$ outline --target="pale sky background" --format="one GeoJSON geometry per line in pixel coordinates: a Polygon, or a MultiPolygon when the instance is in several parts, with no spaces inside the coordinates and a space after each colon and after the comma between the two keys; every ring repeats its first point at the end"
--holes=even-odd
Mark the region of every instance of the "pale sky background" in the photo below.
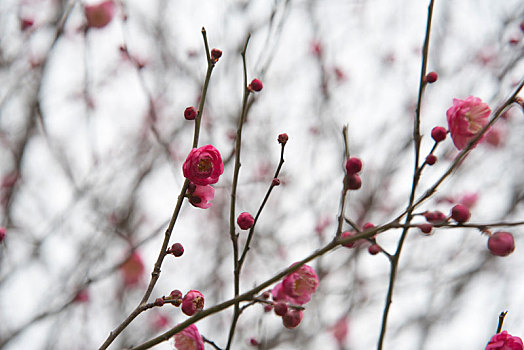
{"type": "MultiPolygon", "coordinates": [[[[333,236],[343,173],[342,127],[348,124],[350,152],[363,160],[363,188],[350,196],[346,216],[361,222],[385,223],[404,210],[411,185],[413,146],[408,144],[417,94],[428,1],[413,0],[233,1],[124,1],[128,20],[122,21],[123,8],[120,4],[115,18],[107,27],[82,34],[84,20],[81,2],[75,4],[62,36],[48,56],[55,28],[49,24],[56,12],[58,1],[0,0],[0,142],[0,174],[3,178],[15,169],[13,150],[24,134],[37,87],[45,128],[38,122],[22,158],[22,176],[8,212],[2,203],[1,225],[8,227],[8,238],[0,248],[0,339],[43,311],[59,308],[86,279],[122,261],[130,246],[153,236],[138,248],[146,267],[143,284],[123,294],[118,270],[89,286],[90,300],[30,326],[4,349],[96,349],[135,306],[141,297],[183,181],[181,166],[191,146],[192,124],[183,119],[184,108],[197,102],[206,69],[200,28],[206,27],[210,46],[220,48],[224,53],[214,70],[207,99],[200,144],[214,144],[226,159],[234,146],[229,136],[235,129],[242,96],[242,62],[239,54],[248,32],[252,33],[247,56],[249,78],[259,77],[264,83],[245,124],[237,212],[256,212],[279,159],[278,133],[289,133],[282,176],[283,185],[275,189],[261,218],[245,270],[242,291],[264,280],[329,241],[333,236]],[[159,134],[168,151],[153,137],[147,122],[150,95],[154,104],[159,134]],[[134,203],[128,222],[115,230],[108,217],[126,213],[129,203],[134,203]],[[139,72],[118,50],[122,44],[146,66],[139,72]],[[30,64],[47,57],[42,83],[30,64]],[[34,29],[21,33],[18,18],[34,18],[34,29]],[[325,217],[330,221],[322,236],[315,234],[315,225],[325,217]],[[323,46],[321,61],[311,52],[315,42],[323,46]],[[149,169],[143,182],[133,191],[140,170],[149,169]],[[366,214],[362,208],[367,199],[374,198],[374,208],[366,214]],[[321,88],[323,73],[327,79],[325,96],[321,88]],[[337,81],[335,68],[345,76],[337,81]]],[[[517,242],[517,251],[507,258],[488,258],[485,238],[476,229],[438,230],[428,238],[413,229],[404,248],[384,349],[481,349],[495,330],[499,311],[510,310],[504,328],[514,335],[524,336],[522,228],[510,228],[517,242]],[[424,321],[435,323],[424,336],[424,321]],[[480,273],[467,274],[481,265],[480,273]]],[[[437,125],[446,126],[445,113],[454,99],[477,95],[495,110],[524,76],[523,35],[518,25],[524,20],[524,4],[517,0],[436,0],[428,68],[439,73],[439,80],[426,88],[422,110],[422,158],[431,148],[430,129],[437,125]]],[[[328,272],[304,314],[303,323],[295,330],[285,330],[275,314],[265,314],[257,304],[241,316],[234,349],[246,349],[249,338],[266,339],[285,337],[275,349],[296,349],[298,341],[306,341],[306,349],[338,349],[329,327],[346,314],[350,322],[346,349],[361,350],[376,348],[389,274],[387,258],[340,248],[311,265],[328,272]]],[[[201,289],[208,307],[232,297],[231,244],[226,230],[233,165],[229,163],[217,187],[212,209],[200,210],[185,204],[170,243],[182,242],[187,253],[180,259],[166,258],[153,298],[168,294],[173,289],[201,289]]],[[[477,192],[480,198],[472,211],[472,223],[524,220],[523,113],[515,108],[498,125],[503,142],[498,148],[485,143],[478,146],[461,167],[418,212],[437,209],[447,213],[452,205],[441,199],[477,192]],[[520,195],[520,202],[511,208],[510,201],[520,195]]],[[[449,137],[437,150],[438,164],[425,170],[417,193],[422,194],[448,167],[456,153],[449,137]]],[[[203,335],[225,348],[231,309],[196,323],[203,335]]],[[[124,339],[127,345],[140,343],[150,338],[151,313],[145,313],[133,323],[124,339]]],[[[400,232],[389,231],[376,239],[386,250],[393,252],[400,232]]],[[[178,309],[162,307],[172,326],[186,318],[178,309]]],[[[155,348],[168,350],[172,345],[165,343],[155,348]]]]}

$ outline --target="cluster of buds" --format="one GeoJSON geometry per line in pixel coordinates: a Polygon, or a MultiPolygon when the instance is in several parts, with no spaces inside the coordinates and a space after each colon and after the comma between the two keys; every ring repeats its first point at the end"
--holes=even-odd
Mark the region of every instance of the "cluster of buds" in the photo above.
{"type": "MultiPolygon", "coordinates": [[[[368,251],[371,255],[375,255],[381,252],[382,248],[376,243],[375,236],[369,238],[369,241],[371,241],[371,245],[368,246],[368,251]]],[[[344,244],[343,245],[344,247],[351,248],[362,246],[368,242],[368,239],[358,239],[358,240],[344,244]]],[[[355,231],[346,231],[341,234],[340,238],[343,239],[349,238],[357,235],[358,233],[355,231]]],[[[364,224],[362,228],[364,232],[371,229],[375,227],[375,225],[369,222],[364,224]]]]}
{"type": "Polygon", "coordinates": [[[344,181],[345,187],[350,190],[357,190],[361,187],[362,183],[360,176],[358,174],[362,168],[362,161],[358,158],[352,157],[347,160],[345,165],[346,171],[346,175],[344,181]]]}
{"type": "Polygon", "coordinates": [[[194,315],[196,312],[201,311],[204,307],[204,297],[201,292],[195,290],[191,290],[185,294],[182,298],[182,293],[180,290],[174,289],[168,296],[164,296],[155,300],[155,306],[162,306],[166,303],[169,303],[177,307],[181,306],[182,312],[187,315],[190,316],[194,315]]]}

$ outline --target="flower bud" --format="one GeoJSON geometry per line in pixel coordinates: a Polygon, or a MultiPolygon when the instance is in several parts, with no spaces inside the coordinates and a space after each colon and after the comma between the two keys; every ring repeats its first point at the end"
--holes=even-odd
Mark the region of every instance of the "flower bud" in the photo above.
{"type": "Polygon", "coordinates": [[[457,204],[452,208],[451,213],[451,218],[457,222],[458,223],[463,223],[468,221],[471,215],[471,214],[469,210],[466,206],[459,204],[457,204]]]}
{"type": "Polygon", "coordinates": [[[237,219],[237,223],[242,230],[246,230],[251,228],[253,226],[254,222],[254,218],[248,212],[244,212],[240,214],[237,219]]]}
{"type": "Polygon", "coordinates": [[[346,166],[345,164],[346,170],[348,175],[351,175],[356,174],[361,171],[362,167],[362,161],[358,158],[354,157],[350,157],[346,162],[346,166]]]}
{"type": "Polygon", "coordinates": [[[184,251],[184,249],[181,243],[174,243],[171,248],[171,252],[175,257],[179,257],[183,255],[184,251]]]}
{"type": "Polygon", "coordinates": [[[274,178],[272,181],[272,185],[275,186],[279,186],[280,184],[280,180],[278,178],[274,178]]]}
{"type": "Polygon", "coordinates": [[[291,309],[289,309],[287,313],[282,317],[283,323],[283,325],[287,328],[292,329],[297,327],[300,323],[303,317],[303,314],[301,310],[291,309]]]}
{"type": "Polygon", "coordinates": [[[491,254],[499,256],[506,256],[512,253],[515,249],[515,245],[514,238],[512,234],[508,232],[498,231],[489,237],[487,245],[489,250],[490,250],[491,254]]]}
{"type": "Polygon", "coordinates": [[[437,126],[433,128],[431,132],[431,136],[436,143],[443,141],[446,137],[447,136],[447,132],[445,128],[438,126],[437,126]]]}
{"type": "Polygon", "coordinates": [[[285,145],[287,143],[288,139],[288,135],[285,133],[283,133],[278,136],[278,142],[281,144],[285,145]]]}
{"type": "Polygon", "coordinates": [[[423,233],[428,234],[432,231],[433,225],[432,225],[428,223],[423,223],[425,224],[419,224],[418,227],[423,233]]]}
{"type": "Polygon", "coordinates": [[[258,79],[253,79],[251,83],[249,84],[248,88],[250,91],[254,91],[257,92],[262,90],[263,86],[262,82],[258,79]]]}
{"type": "Polygon", "coordinates": [[[284,316],[287,312],[288,311],[288,307],[286,303],[278,302],[273,305],[274,313],[279,316],[284,316]]]}
{"type": "Polygon", "coordinates": [[[187,107],[184,112],[184,116],[186,120],[193,120],[196,118],[197,112],[195,108],[191,106],[189,107],[187,107]]]}
{"type": "Polygon", "coordinates": [[[424,81],[428,83],[432,83],[436,82],[438,78],[438,74],[435,72],[430,72],[424,77],[424,81]]]}
{"type": "Polygon", "coordinates": [[[222,51],[218,49],[215,48],[211,50],[211,60],[216,63],[222,55],[222,51]]]}
{"type": "Polygon", "coordinates": [[[436,162],[438,158],[433,154],[429,154],[426,158],[426,163],[430,166],[434,165],[436,162]]]}
{"type": "Polygon", "coordinates": [[[377,244],[371,244],[373,245],[369,246],[368,251],[371,255],[375,255],[381,252],[382,250],[382,248],[377,244]]]}
{"type": "Polygon", "coordinates": [[[347,180],[346,184],[348,189],[351,190],[357,190],[361,188],[362,182],[360,177],[356,174],[351,174],[353,175],[346,176],[346,180],[347,180]]]}

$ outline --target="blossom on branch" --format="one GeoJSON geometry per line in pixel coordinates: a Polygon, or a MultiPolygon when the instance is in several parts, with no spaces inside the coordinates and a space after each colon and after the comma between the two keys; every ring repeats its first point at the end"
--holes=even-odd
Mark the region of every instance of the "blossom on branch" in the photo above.
{"type": "Polygon", "coordinates": [[[218,150],[213,145],[208,145],[198,148],[194,148],[192,149],[183,165],[183,175],[196,185],[203,186],[216,183],[223,172],[224,168],[221,156],[218,150]]]}
{"type": "Polygon", "coordinates": [[[481,130],[488,122],[488,118],[491,112],[490,108],[487,104],[482,102],[480,98],[469,96],[465,100],[453,99],[453,105],[446,112],[449,130],[454,144],[458,150],[464,149],[467,145],[481,130]]]}
{"type": "Polygon", "coordinates": [[[319,282],[318,277],[312,267],[304,265],[297,270],[288,275],[283,279],[282,284],[284,291],[294,304],[302,305],[310,301],[312,295],[318,286],[319,282]]]}
{"type": "Polygon", "coordinates": [[[202,337],[199,332],[196,326],[193,324],[187,327],[183,330],[174,336],[174,345],[176,350],[204,350],[204,343],[202,337]]]}
{"type": "Polygon", "coordinates": [[[494,335],[486,346],[485,350],[523,350],[524,346],[522,341],[519,337],[508,334],[507,331],[503,331],[494,335]]]}
{"type": "Polygon", "coordinates": [[[196,207],[203,208],[201,209],[206,209],[212,206],[211,200],[213,200],[215,191],[213,187],[209,185],[202,186],[193,184],[195,187],[191,186],[189,193],[189,203],[196,207]]]}
{"type": "Polygon", "coordinates": [[[184,297],[182,303],[182,310],[186,315],[191,316],[204,308],[204,296],[199,291],[195,290],[190,290],[184,297]]]}

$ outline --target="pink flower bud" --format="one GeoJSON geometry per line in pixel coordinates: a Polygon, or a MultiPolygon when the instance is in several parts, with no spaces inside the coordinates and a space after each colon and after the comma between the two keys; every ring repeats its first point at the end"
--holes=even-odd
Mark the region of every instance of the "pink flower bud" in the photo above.
{"type": "Polygon", "coordinates": [[[114,15],[115,9],[115,5],[112,0],[107,0],[109,1],[104,1],[96,5],[84,5],[84,11],[87,21],[87,28],[102,28],[106,26],[112,19],[114,15]]]}
{"type": "Polygon", "coordinates": [[[430,166],[434,165],[436,162],[437,161],[437,157],[433,154],[429,154],[426,158],[426,163],[430,166]]]}
{"type": "Polygon", "coordinates": [[[237,223],[242,230],[246,230],[251,228],[253,226],[254,222],[254,218],[248,212],[244,212],[240,214],[237,219],[237,223]]]}
{"type": "Polygon", "coordinates": [[[515,249],[515,245],[514,238],[512,234],[508,232],[498,231],[489,237],[487,245],[489,250],[493,255],[502,256],[506,256],[512,253],[515,249]]]}
{"type": "Polygon", "coordinates": [[[436,143],[440,142],[446,139],[447,133],[446,129],[442,127],[438,126],[437,126],[433,128],[431,132],[431,136],[436,143]]]}
{"type": "Polygon", "coordinates": [[[524,345],[522,341],[519,337],[508,334],[507,331],[502,331],[502,332],[494,335],[486,346],[485,350],[524,350],[524,345]]]}
{"type": "Polygon", "coordinates": [[[166,300],[173,301],[172,305],[173,304],[176,307],[180,306],[180,305],[182,302],[182,293],[180,290],[174,289],[167,298],[165,298],[166,300]]]}
{"type": "MultiPolygon", "coordinates": [[[[356,232],[354,231],[346,231],[341,234],[341,239],[352,237],[356,235],[356,232]]],[[[349,243],[343,244],[343,246],[349,248],[353,248],[356,242],[354,241],[349,243]]]]}
{"type": "Polygon", "coordinates": [[[488,124],[488,118],[491,112],[490,108],[487,104],[482,102],[480,98],[469,96],[465,100],[453,99],[453,105],[446,112],[449,130],[454,144],[458,150],[464,149],[467,145],[480,131],[484,127],[488,124]]]}
{"type": "Polygon", "coordinates": [[[432,225],[428,223],[423,223],[425,224],[420,224],[417,226],[423,233],[428,234],[432,231],[433,225],[432,225]]]}
{"type": "Polygon", "coordinates": [[[264,312],[266,312],[266,313],[271,311],[272,309],[272,305],[268,305],[270,304],[264,306],[264,312]]]}
{"type": "Polygon", "coordinates": [[[248,88],[250,91],[254,91],[257,92],[262,90],[263,86],[262,82],[258,79],[253,79],[251,83],[249,84],[248,88]]]}
{"type": "Polygon", "coordinates": [[[174,345],[176,350],[204,350],[204,343],[202,337],[199,332],[196,326],[193,324],[187,327],[179,333],[175,334],[174,339],[174,345]]]}
{"type": "Polygon", "coordinates": [[[356,174],[351,174],[353,175],[346,176],[346,180],[347,180],[346,184],[348,189],[351,190],[357,190],[361,188],[362,182],[360,177],[356,174]]]}
{"type": "Polygon", "coordinates": [[[184,251],[184,249],[181,243],[174,243],[171,248],[171,252],[175,257],[179,257],[183,255],[184,251]]]}
{"type": "Polygon", "coordinates": [[[0,227],[0,243],[4,241],[2,240],[4,240],[6,235],[6,231],[5,227],[0,227]]]}
{"type": "Polygon", "coordinates": [[[222,55],[222,51],[218,49],[215,48],[211,50],[211,60],[216,63],[222,55]]]}
{"type": "Polygon", "coordinates": [[[194,107],[190,106],[191,107],[187,107],[184,112],[184,116],[186,120],[193,120],[195,119],[197,115],[197,111],[194,107]]]}
{"type": "Polygon", "coordinates": [[[433,83],[437,81],[438,77],[438,76],[436,72],[430,72],[424,77],[424,81],[428,83],[433,83]]]}
{"type": "Polygon", "coordinates": [[[382,250],[382,248],[377,244],[372,244],[372,245],[368,247],[368,251],[371,255],[375,255],[381,252],[382,250]]]}
{"type": "Polygon", "coordinates": [[[272,181],[272,185],[275,186],[279,186],[280,184],[280,180],[278,178],[274,178],[272,181]]]}
{"type": "Polygon", "coordinates": [[[431,223],[437,224],[445,222],[447,219],[446,215],[443,213],[439,211],[434,211],[432,212],[427,212],[423,214],[426,220],[431,223]]]}
{"type": "Polygon", "coordinates": [[[273,305],[273,306],[275,314],[279,316],[283,316],[287,313],[288,309],[288,307],[286,303],[280,302],[278,302],[273,305]]]}
{"type": "Polygon", "coordinates": [[[351,175],[356,174],[361,171],[362,167],[362,161],[358,158],[354,157],[350,157],[346,162],[346,166],[345,164],[346,170],[348,175],[351,175]]]}
{"type": "Polygon", "coordinates": [[[288,139],[288,135],[285,133],[283,133],[278,136],[278,142],[281,144],[285,145],[287,143],[288,139]]]}
{"type": "Polygon", "coordinates": [[[183,165],[183,175],[195,184],[203,186],[216,183],[223,172],[224,168],[221,156],[218,150],[210,144],[199,148],[194,148],[192,149],[183,165]]]}
{"type": "Polygon", "coordinates": [[[287,313],[282,317],[283,323],[283,325],[287,328],[292,329],[297,327],[300,323],[303,317],[303,314],[301,310],[291,309],[289,309],[287,313]]]}
{"type": "Polygon", "coordinates": [[[250,338],[250,345],[254,346],[258,346],[259,344],[259,342],[254,338],[250,338]]]}
{"type": "Polygon", "coordinates": [[[469,210],[466,206],[459,204],[457,204],[452,208],[451,213],[451,218],[457,222],[458,223],[463,223],[468,221],[471,215],[471,214],[469,210]]]}
{"type": "Polygon", "coordinates": [[[186,315],[191,316],[204,308],[204,296],[199,291],[195,290],[190,290],[184,297],[182,303],[182,310],[186,315]]]}
{"type": "Polygon", "coordinates": [[[365,231],[376,227],[375,226],[373,223],[369,222],[365,223],[363,226],[363,230],[365,231]]]}

